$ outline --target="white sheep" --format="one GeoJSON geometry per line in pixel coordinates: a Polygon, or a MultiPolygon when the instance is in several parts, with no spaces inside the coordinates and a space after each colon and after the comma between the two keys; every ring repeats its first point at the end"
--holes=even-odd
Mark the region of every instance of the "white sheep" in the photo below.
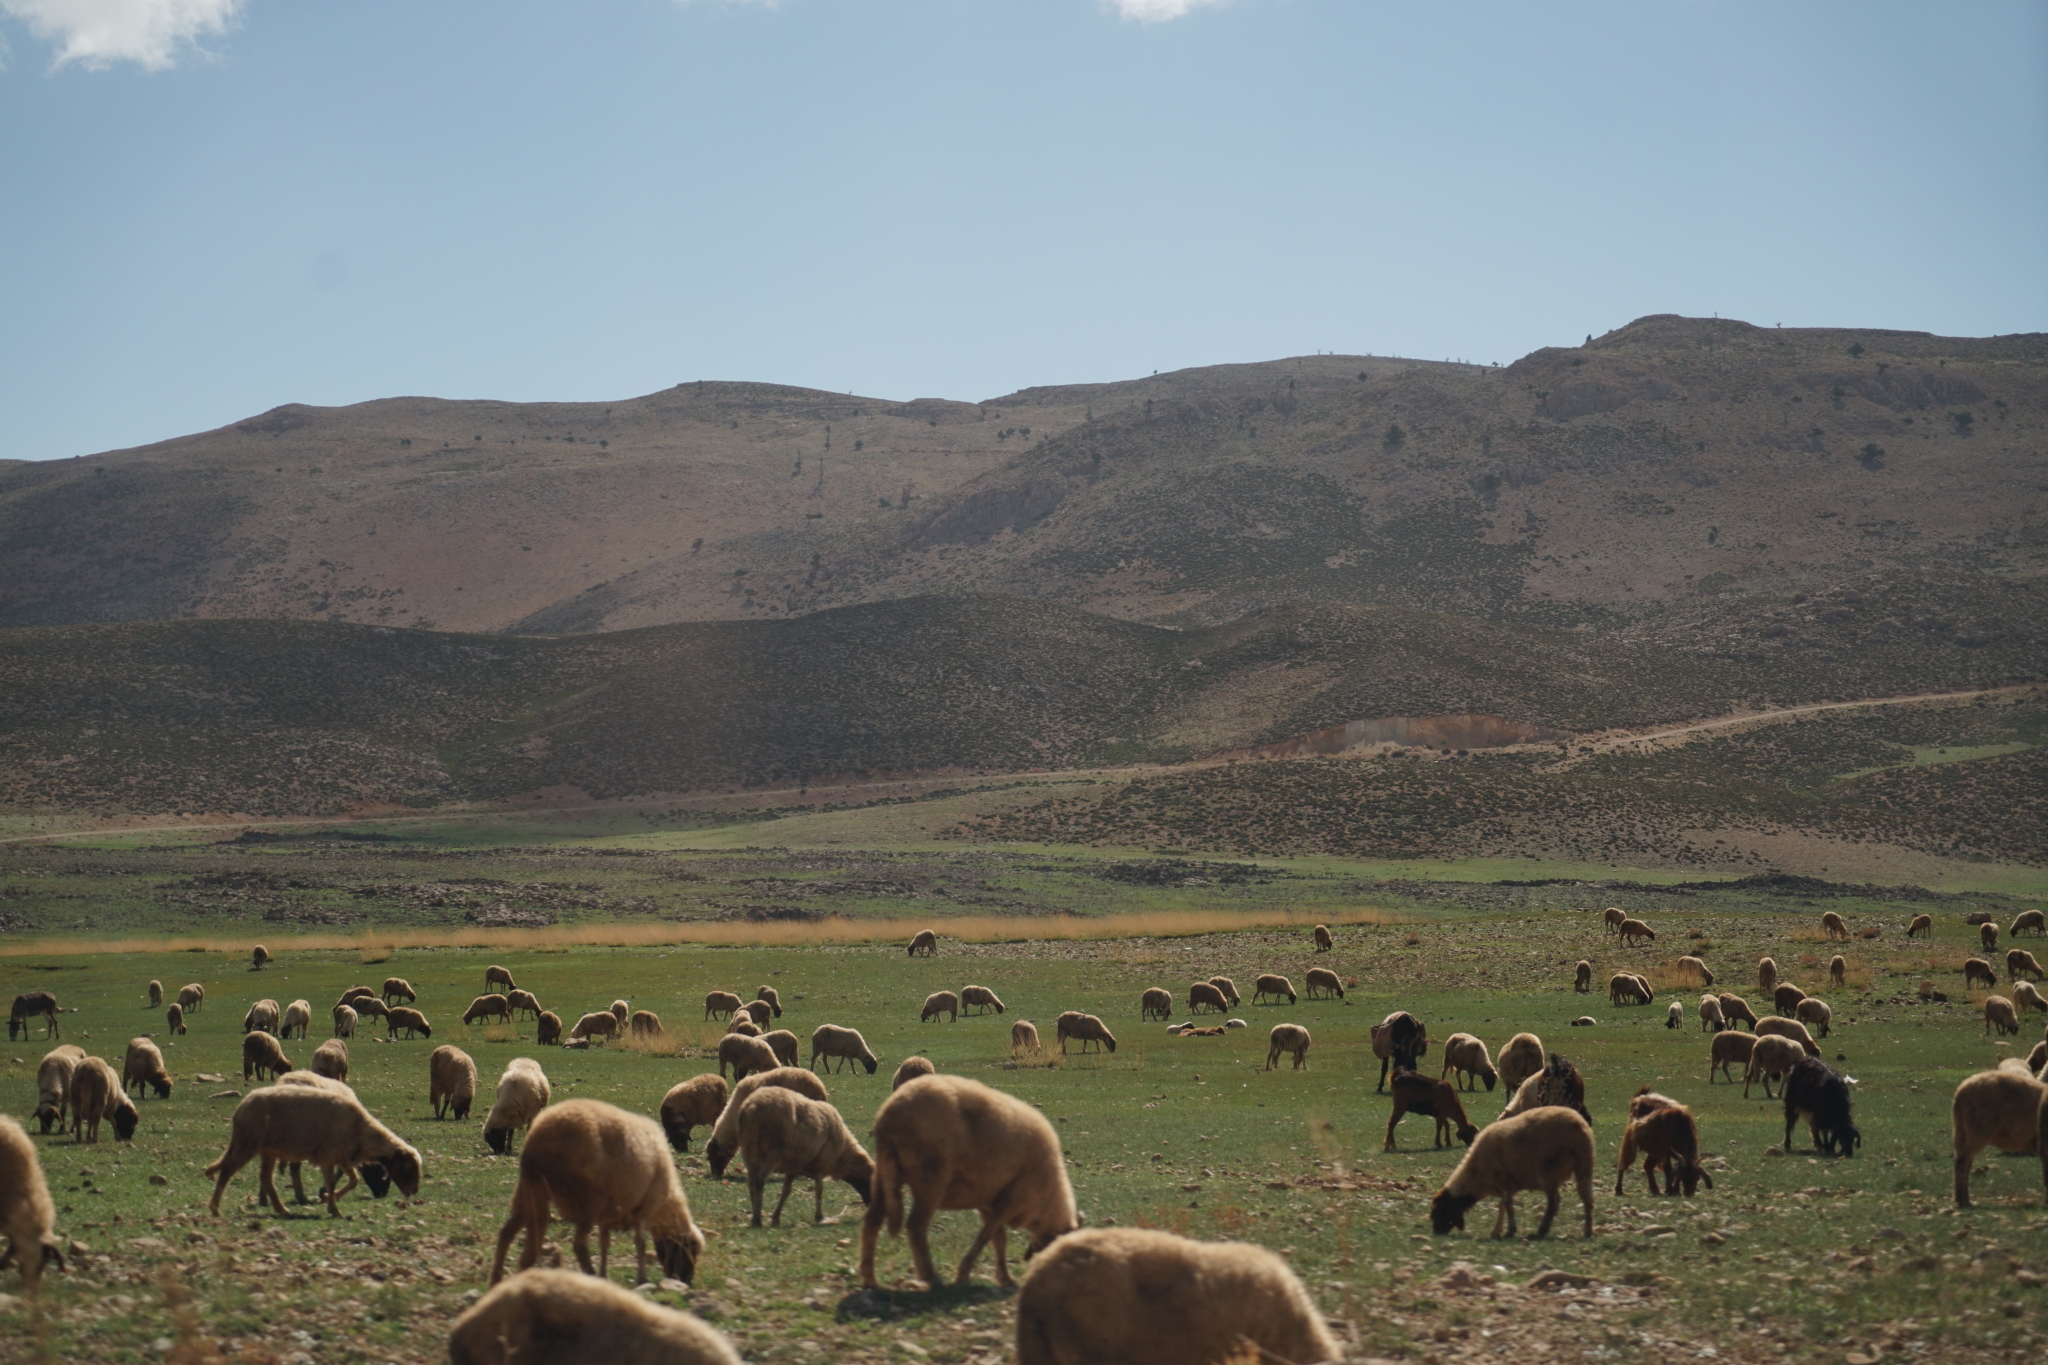
{"type": "Polygon", "coordinates": [[[983,1013],[992,1008],[997,1014],[1005,1013],[1005,1006],[992,990],[986,987],[969,984],[962,989],[960,996],[962,1010],[983,1013]]]}
{"type": "Polygon", "coordinates": [[[1957,1208],[1971,1207],[1970,1178],[1977,1154],[1988,1145],[2009,1153],[2038,1153],[2040,1147],[2041,1110],[2048,1097],[2048,1086],[2022,1072],[2002,1068],[1970,1076],[1958,1085],[1952,1103],[1952,1132],[1954,1163],[1954,1200],[1957,1208]]]}
{"type": "Polygon", "coordinates": [[[1784,1077],[1806,1055],[1796,1040],[1781,1035],[1760,1033],[1752,1036],[1753,1042],[1744,1083],[1744,1096],[1748,1096],[1750,1084],[1762,1076],[1765,1099],[1772,1098],[1771,1081],[1773,1077],[1784,1077]]]}
{"type": "Polygon", "coordinates": [[[799,1064],[800,1041],[792,1031],[785,1029],[776,1029],[760,1035],[760,1040],[770,1048],[781,1066],[794,1066],[799,1064]]]}
{"type": "Polygon", "coordinates": [[[259,1198],[283,1217],[286,1212],[272,1180],[276,1162],[311,1163],[323,1172],[321,1199],[333,1217],[340,1217],[339,1199],[358,1184],[358,1168],[377,1167],[366,1175],[374,1184],[388,1177],[409,1199],[418,1193],[422,1170],[419,1152],[377,1121],[345,1087],[308,1076],[318,1084],[282,1084],[250,1092],[239,1102],[232,1118],[230,1143],[222,1156],[205,1168],[205,1175],[217,1179],[209,1210],[218,1217],[222,1195],[231,1177],[251,1160],[262,1158],[259,1198]],[[346,1187],[337,1183],[344,1173],[349,1178],[346,1187]]]}
{"type": "Polygon", "coordinates": [[[714,1125],[729,1099],[730,1089],[722,1076],[715,1073],[701,1073],[677,1084],[666,1093],[659,1107],[660,1121],[672,1147],[679,1152],[687,1151],[691,1132],[696,1127],[714,1125]]]}
{"type": "Polygon", "coordinates": [[[33,1142],[14,1118],[0,1113],[0,1233],[4,1233],[11,1249],[1,1264],[14,1264],[19,1270],[26,1296],[36,1298],[43,1269],[49,1264],[64,1269],[64,1259],[54,1233],[56,1210],[33,1142]]]}
{"type": "Polygon", "coordinates": [[[713,991],[706,995],[704,1005],[704,1019],[708,1020],[717,1017],[729,1019],[739,1012],[743,1003],[737,994],[724,991],[713,991]]]}
{"type": "Polygon", "coordinates": [[[1090,1042],[1113,1053],[1117,1045],[1115,1037],[1098,1017],[1079,1011],[1063,1011],[1056,1019],[1056,1033],[1062,1055],[1066,1053],[1068,1039],[1080,1040],[1081,1050],[1085,1055],[1090,1042]]]}
{"type": "Polygon", "coordinates": [[[37,1074],[38,1101],[35,1113],[43,1134],[51,1133],[53,1125],[68,1131],[69,1121],[71,1083],[77,1067],[87,1056],[81,1047],[71,1044],[61,1044],[47,1052],[39,1064],[37,1074]]]}
{"type": "Polygon", "coordinates": [[[1716,1071],[1720,1072],[1733,1084],[1731,1065],[1740,1064],[1747,1069],[1756,1041],[1755,1035],[1736,1029],[1729,1029],[1712,1036],[1708,1081],[1711,1085],[1716,1071]]]}
{"type": "Polygon", "coordinates": [[[123,1089],[134,1088],[138,1099],[142,1098],[145,1089],[154,1089],[159,1098],[169,1098],[173,1088],[161,1050],[146,1035],[130,1039],[125,1052],[122,1077],[123,1089]]]}
{"type": "Polygon", "coordinates": [[[611,1038],[617,1035],[619,1028],[619,1021],[613,1013],[607,1010],[588,1013],[582,1016],[571,1030],[569,1036],[572,1041],[580,1040],[586,1041],[596,1038],[611,1038]]]}
{"type": "MultiPolygon", "coordinates": [[[[1459,1032],[1451,1035],[1444,1043],[1444,1065],[1439,1077],[1446,1076],[1454,1069],[1459,1073],[1459,1089],[1470,1089],[1474,1076],[1483,1082],[1488,1092],[1495,1088],[1498,1077],[1483,1040],[1469,1033],[1459,1032]]],[[[1540,1041],[1535,1066],[1541,1069],[1540,1041]]]]}
{"type": "Polygon", "coordinates": [[[1681,1001],[1673,1000],[1667,1005],[1667,1029],[1675,1030],[1680,1029],[1684,1026],[1685,1018],[1685,1012],[1681,1001]]]}
{"type": "Polygon", "coordinates": [[[1542,1071],[1545,1063],[1544,1045],[1539,1036],[1526,1032],[1515,1034],[1503,1049],[1498,1059],[1498,1073],[1500,1081],[1510,1093],[1516,1092],[1527,1078],[1542,1071]]]}
{"type": "Polygon", "coordinates": [[[1699,999],[1698,1010],[1702,1031],[1719,1034],[1728,1026],[1724,1011],[1718,996],[1711,994],[1705,994],[1699,999]]]}
{"type": "Polygon", "coordinates": [[[905,1083],[920,1076],[934,1074],[936,1069],[927,1056],[915,1055],[905,1059],[896,1070],[891,1081],[891,1091],[898,1089],[905,1083]]]}
{"type": "Polygon", "coordinates": [[[950,1022],[957,1022],[961,1004],[959,996],[950,990],[945,990],[930,994],[923,1003],[920,1015],[920,1022],[928,1022],[941,1014],[947,1015],[950,1022]]]}
{"type": "Polygon", "coordinates": [[[242,1048],[244,1080],[261,1079],[266,1073],[273,1078],[293,1069],[293,1063],[284,1053],[277,1039],[267,1032],[255,1031],[244,1036],[242,1048]]]}
{"type": "Polygon", "coordinates": [[[1306,1065],[1306,1057],[1312,1041],[1309,1031],[1301,1025],[1292,1023],[1283,1023],[1274,1026],[1269,1035],[1269,1055],[1264,1069],[1269,1070],[1275,1069],[1282,1054],[1292,1055],[1294,1069],[1303,1069],[1306,1065]]]}
{"type": "Polygon", "coordinates": [[[78,1064],[71,1081],[72,1132],[78,1141],[88,1144],[97,1143],[100,1123],[111,1121],[117,1142],[130,1142],[139,1121],[139,1114],[133,1102],[126,1095],[121,1079],[104,1059],[89,1056],[78,1064]]]}
{"type": "Polygon", "coordinates": [[[311,1007],[309,1001],[298,998],[285,1007],[282,1020],[282,1025],[279,1035],[281,1039],[290,1039],[295,1035],[302,1040],[307,1037],[311,1016],[311,1007]]]}
{"type": "Polygon", "coordinates": [[[729,1032],[720,1039],[717,1051],[719,1073],[723,1075],[730,1064],[735,1082],[743,1079],[752,1072],[776,1069],[782,1064],[772,1048],[758,1038],[729,1032]]]}
{"type": "Polygon", "coordinates": [[[738,1151],[738,1105],[761,1088],[782,1087],[811,1099],[826,1101],[829,1097],[827,1089],[812,1071],[795,1067],[782,1067],[750,1075],[733,1088],[713,1127],[713,1132],[704,1150],[707,1166],[713,1178],[722,1178],[727,1164],[738,1151]]]}
{"type": "Polygon", "coordinates": [[[1990,1033],[1995,1027],[2000,1035],[2020,1033],[2020,1028],[2016,1010],[2012,1000],[1997,994],[1986,997],[1983,1008],[1986,1034],[1990,1033]]]}
{"type": "Polygon", "coordinates": [[[1438,1236],[1463,1227],[1466,1210],[1483,1198],[1498,1197],[1501,1203],[1492,1234],[1495,1238],[1516,1233],[1514,1198],[1518,1191],[1540,1189],[1546,1194],[1546,1210],[1535,1235],[1547,1237],[1560,1206],[1560,1190],[1567,1179],[1575,1179],[1584,1211],[1584,1236],[1592,1237],[1594,1210],[1594,1137],[1590,1123],[1571,1110],[1557,1106],[1545,1106],[1499,1120],[1483,1129],[1431,1205],[1432,1227],[1438,1236]]]}
{"type": "Polygon", "coordinates": [[[530,1125],[535,1117],[547,1107],[551,1099],[551,1084],[538,1062],[531,1058],[517,1057],[508,1063],[497,1086],[494,1103],[484,1122],[483,1137],[494,1152],[505,1155],[511,1151],[514,1131],[530,1125]]]}
{"type": "Polygon", "coordinates": [[[277,1036],[282,1008],[276,1000],[266,998],[255,1002],[245,1015],[242,1027],[245,1033],[260,1031],[277,1036]]]}
{"type": "Polygon", "coordinates": [[[824,1023],[815,1029],[811,1039],[810,1068],[814,1071],[821,1056],[826,1059],[828,1073],[833,1069],[833,1060],[845,1060],[848,1071],[856,1061],[864,1066],[867,1074],[874,1074],[879,1062],[858,1030],[824,1023]]]}
{"type": "Polygon", "coordinates": [[[1755,1024],[1753,1031],[1758,1036],[1782,1036],[1796,1042],[1808,1056],[1819,1056],[1819,1049],[1805,1025],[1794,1019],[1778,1016],[1766,1016],[1755,1024]]]}
{"type": "Polygon", "coordinates": [[[315,1051],[309,1067],[313,1074],[346,1084],[349,1072],[350,1058],[346,1043],[339,1039],[331,1039],[323,1042],[315,1051]]]}
{"type": "Polygon", "coordinates": [[[1831,1030],[1831,1008],[1823,1001],[1813,996],[1799,1001],[1795,1011],[1795,1019],[1817,1031],[1819,1038],[1827,1038],[1831,1030]]]}
{"type": "Polygon", "coordinates": [[[1027,1020],[1014,1021],[1011,1030],[1011,1050],[1014,1055],[1041,1055],[1043,1050],[1035,1024],[1027,1020]]]}
{"type": "Polygon", "coordinates": [[[353,1038],[359,1017],[358,1011],[350,1005],[343,1004],[333,1007],[333,1039],[348,1039],[353,1038]]]}
{"type": "Polygon", "coordinates": [[[840,1179],[853,1188],[865,1204],[870,1198],[875,1162],[848,1129],[838,1111],[827,1102],[810,1100],[782,1086],[757,1089],[739,1108],[736,1121],[741,1155],[746,1164],[753,1227],[761,1226],[765,1183],[772,1174],[784,1176],[784,1188],[769,1222],[777,1227],[797,1177],[813,1179],[815,1202],[814,1222],[823,1222],[822,1187],[826,1178],[840,1179]]]}
{"type": "Polygon", "coordinates": [[[2012,998],[2017,1012],[2041,1011],[2048,1012],[2048,1000],[2032,982],[2017,979],[2011,984],[2012,998]]]}
{"type": "Polygon", "coordinates": [[[437,1120],[451,1116],[458,1121],[464,1120],[472,1105],[477,1085],[477,1073],[474,1061],[466,1052],[451,1045],[441,1045],[430,1055],[430,1102],[437,1120]]]}
{"type": "Polygon", "coordinates": [[[722,1334],[691,1314],[662,1306],[611,1282],[568,1271],[535,1268],[496,1285],[455,1320],[448,1341],[450,1365],[638,1365],[742,1365],[741,1357],[722,1334]]]}

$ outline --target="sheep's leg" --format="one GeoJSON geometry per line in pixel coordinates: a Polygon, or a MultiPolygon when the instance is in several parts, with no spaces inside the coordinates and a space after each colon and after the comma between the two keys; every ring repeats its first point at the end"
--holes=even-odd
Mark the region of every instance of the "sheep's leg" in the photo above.
{"type": "Polygon", "coordinates": [[[1392,1116],[1389,1121],[1383,1151],[1397,1151],[1395,1139],[1395,1128],[1406,1111],[1404,1106],[1397,1101],[1392,1116]]]}
{"type": "MultiPolygon", "coordinates": [[[[1954,1162],[1954,1203],[1959,1208],[1971,1207],[1969,1188],[1970,1173],[1978,1150],[1977,1146],[1960,1144],[1956,1148],[1954,1162]]],[[[2048,1183],[2048,1158],[2044,1158],[2044,1183],[2048,1183]]]]}
{"type": "Polygon", "coordinates": [[[1546,1192],[1546,1206],[1544,1215],[1534,1236],[1538,1240],[1546,1239],[1549,1235],[1561,1201],[1561,1186],[1553,1185],[1546,1192]]]}
{"type": "Polygon", "coordinates": [[[1006,1248],[1007,1228],[1003,1211],[997,1206],[982,1210],[983,1223],[960,1265],[955,1283],[962,1285],[967,1284],[973,1264],[983,1249],[993,1243],[995,1256],[997,1285],[1007,1288],[1011,1283],[1007,1262],[1006,1248]]]}
{"type": "Polygon", "coordinates": [[[635,1224],[634,1232],[637,1265],[636,1274],[636,1284],[644,1284],[647,1280],[647,1253],[645,1227],[635,1224]]]}
{"type": "MultiPolygon", "coordinates": [[[[765,1171],[757,1171],[750,1165],[747,1175],[747,1182],[751,1213],[751,1226],[758,1228],[762,1226],[762,1208],[766,1176],[765,1171]]],[[[778,1216],[781,1208],[778,1204],[778,1216]]]]}
{"type": "Polygon", "coordinates": [[[251,1154],[239,1151],[232,1143],[218,1164],[215,1190],[210,1203],[210,1212],[215,1216],[219,1215],[223,1191],[230,1180],[248,1161],[251,1154]]]}
{"type": "MultiPolygon", "coordinates": [[[[814,1181],[814,1224],[822,1224],[823,1220],[822,1201],[822,1193],[824,1181],[823,1176],[815,1176],[814,1181]]],[[[785,1191],[785,1200],[788,1195],[785,1191]]]]}
{"type": "Polygon", "coordinates": [[[1390,1063],[1388,1058],[1382,1058],[1382,1070],[1376,1092],[1384,1092],[1390,1063]]]}
{"type": "MultiPolygon", "coordinates": [[[[580,1224],[575,1227],[572,1237],[572,1249],[581,1270],[586,1274],[599,1275],[603,1273],[593,1264],[590,1254],[589,1245],[590,1225],[580,1224]]],[[[608,1236],[608,1228],[600,1237],[608,1236]]]]}
{"type": "Polygon", "coordinates": [[[936,1210],[936,1196],[928,1198],[918,1193],[906,1223],[906,1236],[912,1251],[914,1265],[917,1275],[926,1285],[936,1287],[940,1282],[932,1259],[929,1240],[929,1229],[936,1210]]]}

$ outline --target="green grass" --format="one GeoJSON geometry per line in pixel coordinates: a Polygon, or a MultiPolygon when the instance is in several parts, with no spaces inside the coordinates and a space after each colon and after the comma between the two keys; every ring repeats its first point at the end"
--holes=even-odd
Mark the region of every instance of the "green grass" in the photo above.
{"type": "MultiPolygon", "coordinates": [[[[1415,925],[1346,928],[1325,964],[1358,981],[1349,1001],[1239,1008],[1252,1027],[1218,1040],[1177,1041],[1135,1020],[1138,991],[1222,972],[1243,984],[1262,969],[1301,975],[1317,962],[1299,931],[1066,942],[945,943],[939,958],[911,961],[897,946],[400,951],[385,962],[271,942],[280,961],[258,975],[236,951],[14,957],[3,971],[12,988],[58,991],[66,1038],[118,1063],[127,1036],[162,1028],[141,993],[146,980],[206,983],[209,1003],[186,1038],[163,1041],[179,1086],[170,1101],[145,1100],[134,1145],[37,1138],[68,1236],[90,1247],[49,1284],[46,1351],[53,1360],[150,1360],[150,1342],[179,1335],[165,1305],[165,1276],[195,1299],[207,1337],[279,1352],[301,1328],[319,1360],[436,1360],[451,1316],[482,1285],[515,1172],[481,1144],[477,1122],[435,1123],[426,1106],[427,1053],[444,1040],[471,1051],[488,1090],[510,1056],[538,1055],[561,1096],[594,1097],[650,1114],[669,1085],[711,1062],[606,1049],[579,1054],[490,1039],[455,1022],[495,961],[565,1016],[622,998],[661,1014],[684,1045],[703,1049],[716,1035],[699,1021],[703,992],[775,984],[800,1037],[821,1021],[860,1026],[884,1063],[878,1074],[831,1077],[832,1098],[863,1133],[898,1061],[916,1051],[1042,1105],[1061,1133],[1088,1218],[1260,1241],[1285,1253],[1330,1314],[1352,1323],[1360,1353],[1423,1356],[1472,1323],[1465,1304],[1432,1282],[1453,1259],[1472,1259],[1506,1280],[1556,1266],[1616,1284],[1648,1277],[1673,1289],[1641,1304],[1661,1332],[1743,1355],[1770,1342],[1921,1340],[1957,1359],[2023,1347],[2035,1329],[2041,1296],[1968,1260],[1992,1243],[2039,1269],[2048,1244],[2037,1160],[1987,1157],[1974,1212],[1948,1212],[1947,1097],[1958,1080],[1995,1060],[1954,970],[1974,938],[1950,910],[1931,945],[1888,935],[1847,949],[1860,990],[1829,994],[1838,1025],[1825,1054],[1858,1080],[1857,1118],[1868,1144],[1856,1160],[1814,1159],[1801,1132],[1789,1156],[1766,1155],[1784,1137],[1780,1106],[1704,1080],[1707,1039],[1662,1027],[1662,1006],[1618,1010],[1567,989],[1572,960],[1650,970],[1692,948],[1741,991],[1761,951],[1811,989],[1823,970],[1813,910],[1785,913],[1637,905],[1664,933],[1659,947],[1625,954],[1599,931],[1600,893],[1580,896],[1579,910],[1467,910],[1454,901],[1415,925]],[[1599,1140],[1598,1236],[1537,1242],[1428,1237],[1426,1203],[1459,1154],[1430,1149],[1427,1121],[1409,1119],[1390,1154],[1366,1027],[1396,1006],[1424,1016],[1437,1040],[1464,1028],[1494,1046],[1529,1028],[1584,1069],[1599,1140]],[[426,1155],[421,1200],[349,1198],[344,1220],[257,1213],[252,1168],[230,1185],[222,1220],[208,1217],[202,1167],[220,1152],[239,1079],[239,1017],[258,995],[311,1000],[318,1021],[346,985],[406,975],[438,1029],[431,1042],[355,1042],[353,1079],[366,1102],[426,1155]],[[1693,1202],[1610,1196],[1618,1119],[1628,1094],[1649,1083],[1695,1107],[1717,1184],[1693,1202]],[[1123,1041],[1116,1054],[1006,1071],[1008,1024],[1070,1008],[1099,1012],[1123,1041]],[[1010,1006],[1007,1016],[918,1025],[915,1006],[931,989],[991,985],[1010,1006]],[[1282,1019],[1305,1023],[1317,1038],[1307,1071],[1262,1072],[1266,1028],[1282,1019]],[[1829,1251],[1873,1255],[1869,1276],[1816,1264],[1829,1251]],[[1916,982],[1933,975],[1959,1002],[1918,1004],[1916,982]],[[1600,1026],[1566,1028],[1582,1012],[1600,1026]]],[[[859,1203],[841,1186],[827,1191],[833,1225],[748,1229],[742,1183],[712,1184],[693,1157],[683,1163],[694,1210],[715,1237],[688,1299],[761,1361],[810,1358],[795,1342],[818,1341],[826,1359],[903,1359],[902,1337],[936,1360],[1004,1359],[1009,1303],[980,1294],[851,1298],[859,1203]]],[[[40,1042],[13,1044],[0,1068],[0,1105],[28,1114],[40,1042]]],[[[939,1261],[964,1249],[971,1218],[949,1213],[937,1225],[939,1261]]],[[[881,1272],[891,1284],[910,1273],[906,1248],[885,1242],[881,1272]]],[[[1476,1092],[1467,1106],[1484,1123],[1506,1096],[1476,1092]]],[[[1637,1353],[1631,1326],[1609,1342],[1618,1359],[1637,1353]]],[[[321,1033],[286,1050],[303,1062],[321,1033]]]]}

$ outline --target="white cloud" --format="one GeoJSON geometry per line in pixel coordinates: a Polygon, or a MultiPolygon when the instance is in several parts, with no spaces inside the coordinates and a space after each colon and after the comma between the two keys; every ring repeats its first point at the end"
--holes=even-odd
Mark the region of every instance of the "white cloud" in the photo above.
{"type": "Polygon", "coordinates": [[[1198,8],[1227,4],[1230,0],[1109,0],[1110,7],[1123,19],[1143,23],[1159,23],[1179,19],[1198,8]]]}
{"type": "Polygon", "coordinates": [[[93,70],[104,70],[117,62],[130,61],[152,71],[170,67],[201,38],[222,33],[228,29],[248,0],[0,0],[0,12],[23,22],[33,34],[57,46],[54,68],[76,63],[93,70]]]}

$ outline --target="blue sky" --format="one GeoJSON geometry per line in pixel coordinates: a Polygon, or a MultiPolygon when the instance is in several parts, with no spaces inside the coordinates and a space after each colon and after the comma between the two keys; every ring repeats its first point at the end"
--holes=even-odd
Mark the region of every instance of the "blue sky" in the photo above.
{"type": "Polygon", "coordinates": [[[0,0],[0,459],[71,456],[216,426],[287,401],[337,404],[406,393],[527,400],[620,398],[700,376],[775,381],[889,397],[985,398],[1020,387],[1325,350],[1500,361],[1658,312],[1981,334],[2048,329],[2048,4],[1878,3],[1373,4],[1363,0],[782,0],[782,4],[654,1],[0,0]]]}

